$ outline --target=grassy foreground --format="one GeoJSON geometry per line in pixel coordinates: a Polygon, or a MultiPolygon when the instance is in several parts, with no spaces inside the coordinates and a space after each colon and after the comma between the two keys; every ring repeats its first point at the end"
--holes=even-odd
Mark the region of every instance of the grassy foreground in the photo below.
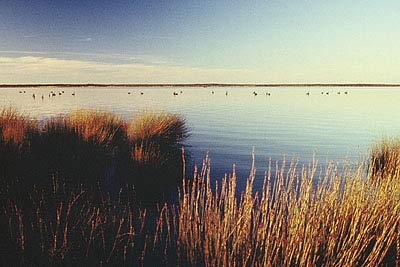
{"type": "Polygon", "coordinates": [[[68,187],[75,186],[84,183],[91,185],[100,185],[107,188],[111,191],[118,192],[119,188],[126,184],[135,185],[137,192],[147,196],[160,194],[166,187],[178,185],[182,178],[182,163],[181,142],[189,135],[183,117],[173,114],[167,114],[145,113],[139,114],[129,121],[124,121],[118,116],[110,112],[84,110],[75,112],[68,115],[51,118],[43,121],[38,121],[22,114],[11,108],[0,110],[0,159],[2,163],[0,167],[0,181],[10,183],[20,182],[25,189],[35,185],[46,186],[55,176],[64,179],[68,187]]]}
{"type": "MultiPolygon", "coordinates": [[[[15,195],[12,183],[6,182],[1,191],[1,203],[0,230],[3,237],[0,242],[1,260],[11,265],[89,265],[112,266],[128,265],[159,266],[238,266],[400,266],[400,164],[400,146],[397,141],[386,140],[372,149],[371,159],[355,168],[332,165],[320,172],[317,162],[313,161],[307,166],[297,166],[296,162],[287,163],[276,163],[276,172],[266,171],[263,188],[257,191],[252,188],[256,170],[254,164],[248,178],[246,188],[243,192],[236,192],[236,172],[213,185],[210,175],[210,160],[206,158],[201,169],[196,168],[190,180],[183,180],[177,203],[160,205],[155,219],[135,204],[136,192],[129,185],[121,187],[116,200],[102,187],[95,188],[84,184],[69,187],[67,180],[56,177],[50,181],[46,191],[37,186],[31,188],[28,194],[21,196],[15,195]]],[[[141,136],[140,131],[131,129],[137,136],[141,136]]]]}

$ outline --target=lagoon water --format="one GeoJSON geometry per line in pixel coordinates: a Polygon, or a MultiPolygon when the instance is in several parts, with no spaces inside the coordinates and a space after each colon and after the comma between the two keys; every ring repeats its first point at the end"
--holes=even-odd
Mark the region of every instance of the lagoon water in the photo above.
{"type": "Polygon", "coordinates": [[[181,88],[177,87],[131,88],[5,88],[0,89],[0,106],[13,106],[34,117],[41,119],[70,112],[79,109],[97,109],[113,111],[128,119],[138,112],[147,111],[161,112],[166,111],[185,115],[191,134],[185,145],[191,156],[191,162],[200,165],[207,151],[211,159],[211,173],[214,178],[219,178],[232,171],[232,164],[236,164],[239,182],[239,186],[243,185],[251,166],[253,147],[255,152],[257,172],[256,186],[262,182],[264,170],[268,167],[269,159],[276,160],[298,158],[301,164],[309,162],[315,153],[322,167],[328,161],[338,162],[347,161],[354,164],[366,157],[371,144],[384,136],[395,137],[400,135],[400,90],[395,88],[327,88],[277,87],[273,88],[231,87],[181,88]],[[48,98],[51,89],[57,92],[64,90],[65,94],[48,98]],[[172,95],[174,91],[181,92],[176,96],[172,95]],[[26,90],[25,94],[20,94],[19,90],[26,90]],[[258,92],[256,97],[252,91],[258,92]],[[34,92],[36,99],[31,96],[34,92]]]}

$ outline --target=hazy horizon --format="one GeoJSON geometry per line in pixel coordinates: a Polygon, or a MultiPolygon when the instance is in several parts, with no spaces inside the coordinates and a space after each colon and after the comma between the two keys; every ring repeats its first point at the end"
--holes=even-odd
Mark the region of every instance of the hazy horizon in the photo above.
{"type": "Polygon", "coordinates": [[[0,84],[43,83],[256,83],[260,84],[273,83],[400,83],[399,70],[400,49],[398,45],[400,36],[400,1],[365,2],[360,0],[350,1],[263,1],[259,0],[249,1],[224,0],[214,1],[129,1],[125,0],[109,1],[92,1],[4,0],[0,4],[0,84]]]}

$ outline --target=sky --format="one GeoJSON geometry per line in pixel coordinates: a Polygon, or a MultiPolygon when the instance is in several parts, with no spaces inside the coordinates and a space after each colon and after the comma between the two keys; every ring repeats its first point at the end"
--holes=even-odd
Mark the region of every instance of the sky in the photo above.
{"type": "Polygon", "coordinates": [[[0,0],[0,83],[18,84],[23,83],[205,83],[209,82],[230,83],[400,83],[400,1],[394,0],[180,0],[0,0]]]}

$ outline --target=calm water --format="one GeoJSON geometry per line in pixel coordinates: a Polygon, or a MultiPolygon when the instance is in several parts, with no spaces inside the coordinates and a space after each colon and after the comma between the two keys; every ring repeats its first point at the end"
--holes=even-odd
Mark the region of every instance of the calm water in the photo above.
{"type": "Polygon", "coordinates": [[[340,162],[347,158],[354,163],[367,155],[368,149],[375,140],[379,140],[383,136],[400,136],[400,90],[393,88],[61,88],[53,89],[38,89],[23,89],[27,94],[19,94],[20,89],[0,89],[0,106],[13,106],[38,118],[44,118],[78,109],[98,109],[114,111],[127,119],[140,111],[168,111],[183,114],[186,118],[191,134],[186,144],[192,155],[192,162],[199,164],[208,150],[211,158],[213,177],[219,178],[226,172],[230,172],[234,162],[242,182],[247,177],[251,164],[251,154],[254,146],[259,183],[268,164],[269,158],[276,159],[299,157],[301,163],[307,163],[315,152],[322,165],[329,160],[340,162]],[[50,90],[58,91],[65,90],[65,95],[48,98],[50,90]],[[174,97],[173,92],[182,90],[182,94],[174,97]],[[36,101],[32,97],[32,93],[36,93],[36,101]],[[253,91],[258,92],[257,96],[253,96],[253,91]],[[272,94],[267,97],[266,92],[272,94]],[[43,93],[44,100],[40,99],[43,93]]]}

